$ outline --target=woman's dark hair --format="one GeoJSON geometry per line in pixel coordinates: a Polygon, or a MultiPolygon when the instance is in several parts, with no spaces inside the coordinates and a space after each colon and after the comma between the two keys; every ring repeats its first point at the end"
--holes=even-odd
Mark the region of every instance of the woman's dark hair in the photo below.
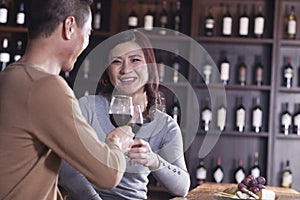
{"type": "MultiPolygon", "coordinates": [[[[148,121],[152,119],[156,108],[156,102],[157,94],[159,83],[156,61],[154,52],[151,44],[149,40],[146,35],[139,31],[135,30],[129,30],[116,35],[111,38],[111,42],[105,47],[107,50],[104,59],[106,59],[106,66],[109,66],[109,62],[108,59],[110,51],[117,45],[123,43],[131,41],[136,43],[141,47],[144,54],[148,69],[149,79],[147,83],[144,88],[147,96],[148,104],[146,109],[146,113],[144,113],[145,119],[148,121]]],[[[109,78],[108,73],[107,67],[99,81],[98,88],[101,94],[110,98],[113,93],[114,87],[109,78]]]]}
{"type": "Polygon", "coordinates": [[[85,22],[88,18],[90,10],[90,6],[93,2],[93,0],[29,0],[30,3],[28,15],[28,38],[33,39],[39,37],[49,37],[60,23],[63,23],[65,19],[69,16],[74,16],[78,27],[82,28],[85,22]]]}

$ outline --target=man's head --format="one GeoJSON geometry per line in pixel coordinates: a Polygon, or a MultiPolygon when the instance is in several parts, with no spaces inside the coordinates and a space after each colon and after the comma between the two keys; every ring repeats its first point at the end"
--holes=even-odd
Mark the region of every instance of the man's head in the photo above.
{"type": "Polygon", "coordinates": [[[90,6],[94,0],[30,0],[31,4],[29,8],[28,17],[28,37],[31,39],[42,37],[49,37],[54,31],[59,24],[63,23],[65,19],[69,16],[74,16],[78,27],[82,28],[89,15],[90,11],[90,6]]]}

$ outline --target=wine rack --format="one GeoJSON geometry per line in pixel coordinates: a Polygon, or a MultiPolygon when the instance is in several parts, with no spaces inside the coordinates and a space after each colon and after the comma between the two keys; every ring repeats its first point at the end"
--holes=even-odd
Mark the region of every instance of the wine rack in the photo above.
{"type": "MultiPolygon", "coordinates": [[[[280,132],[280,122],[281,104],[288,101],[290,112],[294,114],[294,104],[299,102],[300,94],[300,32],[298,28],[295,40],[287,40],[285,34],[286,18],[291,7],[294,6],[297,19],[300,19],[300,2],[296,0],[190,0],[181,0],[182,26],[181,32],[191,37],[207,51],[218,68],[222,59],[221,51],[225,51],[231,66],[228,84],[224,87],[226,92],[227,112],[226,128],[222,133],[217,143],[209,154],[204,159],[209,174],[211,174],[214,167],[216,157],[221,156],[225,175],[224,182],[233,182],[233,170],[237,165],[236,159],[244,157],[244,167],[248,170],[252,162],[254,152],[259,151],[259,162],[261,169],[261,174],[266,177],[269,185],[280,186],[280,173],[285,164],[286,160],[290,160],[290,165],[293,172],[294,180],[292,187],[300,191],[300,173],[295,170],[300,164],[297,154],[299,147],[300,136],[294,134],[284,135],[280,132]],[[256,133],[251,130],[251,109],[253,105],[252,98],[259,96],[261,100],[261,105],[263,112],[263,121],[261,133],[256,133]],[[235,130],[235,98],[239,96],[243,96],[246,113],[246,125],[244,133],[240,133],[235,130]],[[288,55],[291,59],[291,63],[294,68],[293,88],[286,88],[282,86],[282,70],[286,63],[284,59],[288,55]],[[254,23],[253,19],[260,4],[266,21],[262,38],[256,38],[253,32],[254,23]],[[243,5],[247,5],[247,13],[249,17],[249,35],[245,37],[239,37],[238,30],[238,21],[243,5]],[[233,21],[232,35],[228,37],[222,37],[222,19],[226,5],[230,5],[230,10],[233,21]],[[246,86],[238,85],[237,76],[239,63],[238,56],[244,56],[247,67],[246,86]],[[263,67],[263,84],[259,86],[255,85],[253,72],[257,61],[257,56],[261,56],[263,67]],[[206,36],[204,25],[209,6],[216,22],[213,32],[213,36],[206,36]]],[[[138,28],[143,27],[143,17],[149,7],[155,12],[155,21],[154,26],[158,26],[159,16],[162,6],[160,1],[150,0],[145,1],[135,0],[118,0],[102,1],[102,20],[101,29],[93,32],[89,46],[78,59],[74,69],[66,79],[72,88],[76,79],[82,79],[80,89],[74,93],[79,97],[85,94],[87,88],[91,88],[89,94],[95,93],[94,85],[99,81],[94,70],[99,66],[91,64],[88,78],[83,77],[83,69],[85,58],[94,48],[108,37],[128,29],[128,17],[134,5],[138,19],[138,28]]],[[[222,83],[206,85],[203,79],[191,64],[182,57],[182,75],[190,82],[186,83],[172,83],[172,74],[166,75],[163,85],[181,94],[179,97],[182,114],[181,125],[184,139],[191,132],[190,127],[194,126],[195,118],[201,116],[189,105],[194,105],[195,101],[193,94],[195,93],[199,103],[199,113],[202,106],[200,100],[210,96],[208,88],[216,88],[223,87],[222,83]],[[192,88],[187,87],[191,84],[192,88]]],[[[155,32],[147,33],[154,44],[158,46],[168,45],[170,49],[175,49],[179,46],[186,46],[186,57],[200,60],[199,65],[205,65],[207,58],[203,55],[195,55],[193,48],[189,41],[175,35],[160,35],[155,32]]],[[[8,37],[11,45],[19,39],[23,39],[25,48],[27,28],[14,26],[14,19],[20,0],[6,0],[10,11],[8,24],[0,26],[0,38],[8,37]]],[[[196,171],[199,149],[207,133],[201,129],[201,123],[192,143],[186,146],[186,159],[192,182],[191,188],[196,186],[195,170],[196,171]]],[[[176,0],[167,0],[167,10],[170,24],[168,28],[172,27],[172,15],[175,8],[176,0]]],[[[164,62],[170,66],[172,61],[172,53],[168,52],[162,53],[156,50],[156,55],[162,55],[164,62]]],[[[152,191],[163,193],[163,189],[149,186],[150,195],[152,191]]],[[[167,93],[168,98],[175,98],[173,93],[167,93]]],[[[14,53],[16,47],[12,47],[9,52],[14,53]]],[[[212,181],[212,177],[208,176],[206,181],[212,181]]],[[[25,0],[25,10],[27,9],[25,0]]]]}

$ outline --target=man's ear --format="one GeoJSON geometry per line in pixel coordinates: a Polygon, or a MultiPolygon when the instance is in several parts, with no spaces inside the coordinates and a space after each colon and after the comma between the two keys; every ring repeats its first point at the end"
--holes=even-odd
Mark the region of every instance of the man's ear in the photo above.
{"type": "Polygon", "coordinates": [[[71,40],[71,37],[75,30],[76,25],[76,21],[74,16],[68,16],[64,21],[63,27],[64,27],[63,31],[65,32],[63,33],[65,38],[69,40],[70,38],[71,40]]]}

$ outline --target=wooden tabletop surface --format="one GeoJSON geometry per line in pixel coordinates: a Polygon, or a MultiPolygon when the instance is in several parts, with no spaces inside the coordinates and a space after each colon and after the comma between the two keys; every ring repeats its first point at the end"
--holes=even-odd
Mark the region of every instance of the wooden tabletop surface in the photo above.
{"type": "MultiPolygon", "coordinates": [[[[186,197],[178,197],[170,199],[172,200],[217,200],[214,197],[217,192],[221,192],[225,190],[227,188],[233,187],[237,187],[237,185],[236,184],[224,183],[206,183],[202,185],[201,185],[190,191],[186,197]]],[[[300,200],[300,193],[293,189],[277,187],[267,186],[266,189],[269,189],[274,191],[276,195],[277,199],[275,200],[300,200]]]]}

